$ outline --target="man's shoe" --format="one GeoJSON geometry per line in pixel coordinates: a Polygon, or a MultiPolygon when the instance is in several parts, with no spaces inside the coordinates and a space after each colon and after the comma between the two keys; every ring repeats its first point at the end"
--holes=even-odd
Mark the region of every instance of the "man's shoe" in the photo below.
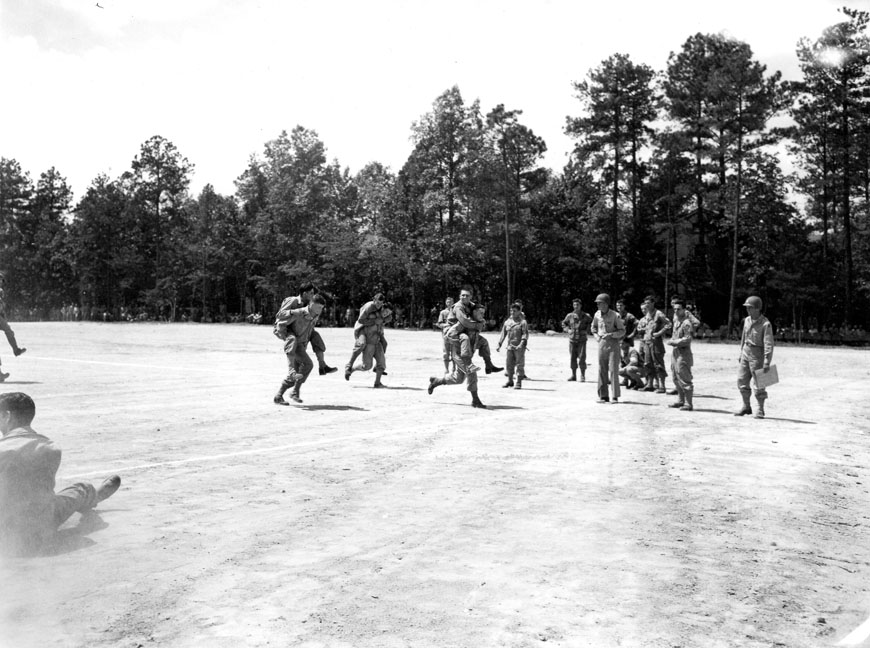
{"type": "Polygon", "coordinates": [[[662,391],[658,393],[668,393],[666,394],[671,395],[677,395],[678,393],[679,392],[675,389],[668,390],[665,392],[665,390],[663,388],[662,391]]]}
{"type": "Polygon", "coordinates": [[[582,374],[581,377],[580,382],[581,382],[585,383],[586,381],[585,374],[582,374]]]}
{"type": "Polygon", "coordinates": [[[643,388],[643,391],[648,392],[653,392],[655,391],[655,387],[651,385],[647,385],[647,386],[643,388]]]}
{"type": "Polygon", "coordinates": [[[567,381],[571,382],[574,381],[576,382],[577,380],[576,376],[572,376],[568,378],[567,381]]]}
{"type": "Polygon", "coordinates": [[[501,387],[505,388],[509,388],[514,386],[514,382],[510,380],[509,380],[501,387]]]}
{"type": "Polygon", "coordinates": [[[283,395],[275,395],[273,399],[274,404],[285,406],[289,406],[289,403],[288,403],[284,400],[283,395]]]}
{"type": "Polygon", "coordinates": [[[352,371],[353,370],[346,370],[344,376],[346,381],[349,381],[352,371]]]}
{"type": "Polygon", "coordinates": [[[10,375],[9,373],[5,373],[1,371],[0,372],[0,383],[4,382],[10,375]]]}
{"type": "Polygon", "coordinates": [[[609,397],[607,398],[600,398],[596,401],[599,403],[609,403],[610,400],[609,397]]]}
{"type": "Polygon", "coordinates": [[[522,382],[519,380],[518,380],[514,388],[515,390],[519,390],[522,389],[522,382]]]}
{"type": "Polygon", "coordinates": [[[373,388],[379,389],[380,388],[387,388],[385,387],[387,386],[380,382],[376,382],[375,384],[374,382],[373,388]]]}
{"type": "Polygon", "coordinates": [[[765,417],[765,413],[763,409],[759,408],[754,414],[754,418],[759,419],[764,419],[765,417]]]}
{"type": "Polygon", "coordinates": [[[488,374],[494,373],[498,372],[503,371],[503,367],[498,367],[492,364],[490,364],[486,366],[485,373],[488,374]]]}
{"type": "Polygon", "coordinates": [[[16,357],[21,355],[27,351],[27,349],[25,348],[15,348],[13,352],[16,357]]]}
{"type": "Polygon", "coordinates": [[[321,375],[325,375],[337,372],[338,370],[337,368],[328,366],[329,365],[322,365],[319,369],[319,374],[321,375]]]}
{"type": "Polygon", "coordinates": [[[429,385],[427,390],[429,395],[431,395],[435,389],[436,385],[438,379],[435,377],[430,377],[429,381],[429,385]]]}
{"type": "Polygon", "coordinates": [[[477,408],[486,409],[486,407],[480,400],[476,393],[472,395],[472,406],[473,408],[477,408]]]}
{"type": "MultiPolygon", "coordinates": [[[[655,393],[662,394],[670,393],[664,389],[664,388],[660,388],[655,390],[655,393]]],[[[674,393],[671,395],[676,395],[677,393],[674,389],[674,393]]]]}
{"type": "Polygon", "coordinates": [[[693,411],[693,406],[687,403],[688,404],[685,404],[681,407],[680,408],[681,411],[693,411]]]}
{"type": "Polygon", "coordinates": [[[292,400],[297,403],[303,403],[303,402],[299,395],[294,393],[290,395],[291,400],[292,400]]]}
{"type": "Polygon", "coordinates": [[[751,407],[752,406],[748,406],[744,405],[740,410],[734,413],[734,416],[740,416],[749,415],[753,413],[751,407]]]}
{"type": "Polygon", "coordinates": [[[609,402],[612,404],[618,404],[618,398],[614,398],[609,402]]]}
{"type": "Polygon", "coordinates": [[[681,401],[677,401],[677,402],[672,403],[668,406],[671,408],[679,409],[684,407],[686,405],[685,402],[681,401]]]}
{"type": "Polygon", "coordinates": [[[96,502],[98,503],[104,501],[116,492],[119,488],[121,484],[121,479],[119,475],[113,475],[103,481],[101,485],[96,490],[96,502]]]}

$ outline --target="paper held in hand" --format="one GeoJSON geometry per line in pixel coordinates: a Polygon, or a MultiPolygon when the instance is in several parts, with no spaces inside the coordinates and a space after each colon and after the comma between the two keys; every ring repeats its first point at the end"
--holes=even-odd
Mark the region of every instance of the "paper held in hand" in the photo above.
{"type": "Polygon", "coordinates": [[[771,365],[768,372],[766,374],[762,368],[755,371],[756,382],[758,389],[764,389],[779,382],[778,374],[776,365],[771,365]]]}

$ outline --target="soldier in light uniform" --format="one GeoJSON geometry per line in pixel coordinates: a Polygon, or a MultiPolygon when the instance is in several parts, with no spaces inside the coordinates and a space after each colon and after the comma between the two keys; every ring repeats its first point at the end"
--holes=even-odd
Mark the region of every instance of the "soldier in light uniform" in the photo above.
{"type": "Polygon", "coordinates": [[[461,384],[467,381],[467,389],[472,397],[472,407],[485,409],[485,405],[480,400],[478,394],[478,383],[476,369],[470,362],[478,332],[485,326],[484,322],[473,319],[475,309],[480,315],[478,319],[482,319],[482,306],[472,306],[471,301],[471,294],[470,289],[464,287],[460,294],[460,302],[455,305],[453,311],[456,322],[453,326],[459,326],[468,331],[469,339],[466,343],[465,356],[463,358],[463,344],[457,331],[447,333],[451,343],[451,348],[453,367],[452,373],[445,374],[442,378],[430,377],[429,381],[428,392],[431,395],[436,387],[446,385],[454,385],[461,384]]]}
{"type": "MultiPolygon", "coordinates": [[[[349,380],[354,369],[355,361],[363,352],[366,346],[365,328],[379,319],[383,319],[380,312],[383,306],[385,297],[382,292],[378,292],[373,297],[371,301],[367,302],[361,307],[359,315],[353,329],[354,342],[354,346],[349,360],[345,367],[345,379],[349,380]]],[[[386,346],[386,341],[381,335],[381,341],[382,345],[386,346]]]]}
{"type": "MultiPolygon", "coordinates": [[[[300,287],[299,295],[288,297],[282,302],[280,310],[294,310],[307,306],[313,296],[319,292],[314,283],[307,283],[300,287]]],[[[336,372],[337,368],[328,366],[324,356],[326,348],[325,344],[319,332],[315,329],[312,333],[310,339],[312,348],[318,361],[319,371],[320,376],[336,372]]]]}
{"type": "Polygon", "coordinates": [[[451,344],[446,337],[446,332],[449,327],[448,321],[455,303],[452,297],[445,298],[445,308],[440,311],[438,318],[436,322],[436,327],[441,330],[442,338],[442,345],[443,349],[442,354],[445,370],[445,372],[450,372],[451,354],[451,344]]]}
{"type": "MultiPolygon", "coordinates": [[[[692,328],[693,334],[697,332],[701,322],[693,313],[688,304],[686,303],[684,308],[686,316],[692,324],[692,328]]],[[[675,301],[680,301],[682,298],[678,296],[674,296],[671,301],[672,310],[674,308],[675,301]]],[[[666,392],[670,395],[676,395],[680,392],[675,388],[666,392]]],[[[672,327],[675,325],[675,315],[671,323],[672,327]]]]}
{"type": "MultiPolygon", "coordinates": [[[[471,322],[473,303],[471,297],[471,286],[464,286],[460,293],[460,301],[455,304],[448,318],[448,328],[453,327],[460,320],[471,322]]],[[[477,335],[475,344],[472,348],[472,352],[477,351],[480,356],[484,361],[486,374],[502,371],[504,367],[498,367],[492,363],[490,348],[488,342],[484,336],[477,335]]],[[[471,330],[481,331],[485,330],[485,323],[475,323],[471,330]]]]}
{"type": "Polygon", "coordinates": [[[743,403],[742,408],[734,415],[741,416],[752,413],[750,402],[752,379],[756,379],[756,388],[755,393],[758,405],[754,418],[762,419],[765,417],[764,404],[767,397],[766,389],[758,388],[755,373],[760,369],[765,373],[769,372],[774,348],[774,337],[771,323],[761,312],[763,305],[761,298],[757,296],[749,296],[743,305],[747,309],[748,315],[743,322],[737,383],[743,403]]]}
{"type": "Polygon", "coordinates": [[[521,390],[524,376],[525,354],[528,341],[528,325],[522,313],[522,305],[514,302],[511,306],[511,316],[504,322],[497,346],[497,351],[501,350],[502,345],[506,340],[508,345],[507,352],[505,373],[508,379],[503,388],[513,387],[521,390]],[[517,377],[515,385],[513,375],[516,368],[517,377]]]}
{"type": "Polygon", "coordinates": [[[280,338],[284,339],[284,351],[287,357],[288,365],[288,374],[282,382],[272,401],[277,405],[290,405],[284,399],[285,392],[292,387],[291,400],[301,404],[300,392],[301,384],[305,382],[312,370],[314,365],[306,350],[308,344],[316,322],[324,307],[326,301],[320,294],[314,294],[307,306],[289,311],[279,311],[279,316],[275,324],[275,334],[280,338]]]}
{"type": "Polygon", "coordinates": [[[570,366],[572,374],[568,381],[576,381],[578,365],[581,373],[581,382],[585,382],[586,360],[586,350],[589,328],[592,321],[592,316],[582,310],[582,304],[580,298],[575,298],[572,303],[574,309],[562,320],[562,329],[569,335],[569,344],[570,366]]]}
{"type": "Polygon", "coordinates": [[[643,361],[647,378],[647,384],[643,391],[655,391],[659,393],[665,393],[665,380],[667,376],[665,365],[665,358],[664,337],[672,328],[671,323],[665,315],[656,308],[654,296],[646,296],[643,306],[645,314],[638,324],[637,331],[643,335],[643,361]]]}
{"type": "Polygon", "coordinates": [[[592,332],[599,344],[598,357],[598,403],[605,403],[609,402],[616,404],[620,395],[620,388],[618,375],[620,359],[620,341],[624,336],[625,331],[624,324],[618,314],[610,308],[610,296],[603,293],[598,295],[595,301],[598,309],[593,318],[591,327],[592,332]],[[609,396],[609,388],[612,384],[612,400],[609,396]]]}
{"type": "Polygon", "coordinates": [[[361,363],[353,367],[353,371],[368,371],[372,368],[373,360],[376,377],[373,388],[385,388],[381,381],[381,377],[385,372],[386,366],[385,362],[384,325],[392,318],[392,306],[388,303],[384,303],[378,313],[378,317],[368,323],[362,330],[361,335],[365,341],[365,345],[363,349],[361,363]]]}
{"type": "Polygon", "coordinates": [[[677,299],[672,302],[674,306],[674,322],[672,336],[666,343],[672,347],[672,361],[671,366],[673,379],[677,389],[678,400],[669,406],[673,408],[678,408],[684,411],[693,411],[693,378],[691,369],[693,364],[693,357],[691,349],[691,343],[693,336],[693,327],[691,321],[687,316],[685,308],[685,302],[681,299],[677,299]]]}

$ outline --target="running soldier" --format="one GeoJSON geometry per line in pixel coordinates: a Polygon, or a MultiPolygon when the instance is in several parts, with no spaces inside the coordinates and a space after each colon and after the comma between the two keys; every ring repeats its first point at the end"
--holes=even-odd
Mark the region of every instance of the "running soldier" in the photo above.
{"type": "Polygon", "coordinates": [[[625,334],[624,324],[618,314],[610,308],[610,298],[608,294],[603,293],[598,295],[595,301],[598,309],[593,318],[592,325],[592,332],[599,344],[598,357],[598,403],[605,403],[609,402],[616,404],[620,395],[620,388],[618,376],[620,359],[620,341],[625,334]],[[612,384],[612,401],[609,395],[609,388],[612,384]]]}
{"type": "Polygon", "coordinates": [[[647,384],[643,391],[655,391],[659,393],[666,393],[665,380],[667,376],[665,365],[665,352],[663,336],[671,330],[671,323],[665,315],[655,307],[655,297],[649,295],[643,303],[645,314],[638,324],[637,331],[643,335],[643,362],[647,378],[647,384]]]}
{"type": "Polygon", "coordinates": [[[291,400],[301,404],[300,392],[301,384],[305,382],[313,369],[313,363],[306,350],[316,323],[325,305],[325,300],[320,294],[314,294],[307,306],[297,309],[279,311],[274,330],[276,336],[284,341],[284,349],[288,364],[288,373],[272,401],[279,405],[290,405],[284,399],[285,392],[292,387],[291,400]]]}
{"type": "MultiPolygon", "coordinates": [[[[625,336],[621,341],[620,345],[621,353],[621,366],[623,367],[627,365],[629,361],[629,355],[634,346],[634,341],[638,323],[637,317],[627,311],[624,298],[617,301],[617,311],[625,325],[625,336]]],[[[627,387],[627,378],[622,384],[627,387]]]]}
{"type": "Polygon", "coordinates": [[[508,345],[506,356],[506,366],[505,373],[508,379],[503,388],[513,387],[518,390],[522,388],[522,382],[524,378],[525,354],[528,341],[528,325],[522,313],[522,305],[514,302],[511,306],[511,316],[504,322],[496,350],[500,352],[502,344],[507,341],[508,345]],[[517,377],[515,385],[513,375],[516,368],[517,377]]]}
{"type": "MultiPolygon", "coordinates": [[[[8,342],[13,350],[14,356],[19,356],[28,350],[18,346],[15,335],[8,322],[6,312],[4,284],[5,278],[3,274],[0,274],[0,329],[4,332],[8,342]]],[[[4,382],[9,377],[10,373],[4,373],[0,367],[0,382],[4,382]]]]}
{"type": "Polygon", "coordinates": [[[453,371],[445,374],[442,378],[430,377],[427,391],[431,395],[436,387],[444,385],[457,385],[468,381],[467,389],[472,397],[472,408],[487,408],[480,400],[478,394],[477,367],[471,366],[471,358],[479,331],[483,326],[483,305],[472,306],[470,302],[471,291],[463,288],[460,297],[460,302],[454,308],[456,322],[448,333],[448,337],[451,343],[453,371]],[[460,337],[460,333],[453,328],[461,327],[467,331],[468,340],[464,344],[460,337]],[[471,309],[471,320],[466,314],[465,308],[471,309]],[[465,301],[464,308],[459,308],[465,301]]]}
{"type": "Polygon", "coordinates": [[[774,337],[771,322],[761,313],[763,306],[761,298],[757,296],[749,296],[743,305],[747,309],[748,315],[743,322],[737,383],[744,406],[734,415],[741,416],[753,413],[750,403],[751,383],[755,378],[756,386],[755,394],[759,406],[753,417],[760,419],[765,418],[764,404],[767,397],[766,389],[758,387],[756,372],[760,369],[765,373],[769,372],[774,348],[774,337]]]}
{"type": "Polygon", "coordinates": [[[440,311],[438,318],[436,322],[436,327],[441,330],[442,338],[442,354],[445,370],[445,372],[450,372],[451,354],[451,349],[450,344],[446,337],[446,332],[449,327],[448,321],[455,303],[452,297],[445,298],[445,308],[440,311]]]}
{"type": "MultiPolygon", "coordinates": [[[[460,301],[454,305],[453,309],[448,319],[448,323],[449,327],[453,327],[458,322],[472,322],[472,312],[474,305],[471,298],[471,287],[466,285],[460,292],[460,301]]],[[[471,352],[476,351],[484,361],[485,367],[485,373],[489,374],[502,371],[504,367],[498,367],[492,363],[490,349],[488,342],[482,335],[478,335],[471,352]]],[[[477,322],[469,330],[481,331],[485,330],[485,323],[477,322]]]]}
{"type": "MultiPolygon", "coordinates": [[[[364,351],[366,344],[364,332],[366,327],[382,317],[380,311],[384,304],[385,297],[382,292],[378,292],[373,297],[371,301],[367,302],[361,307],[359,315],[354,326],[353,334],[355,340],[353,349],[349,360],[345,367],[345,380],[349,380],[350,376],[354,369],[354,364],[357,359],[364,351]]],[[[385,351],[386,345],[386,341],[382,334],[381,341],[385,351]]]]}
{"type": "Polygon", "coordinates": [[[593,318],[587,313],[582,310],[582,302],[578,297],[572,301],[573,309],[562,321],[562,329],[569,335],[569,344],[570,366],[572,374],[568,381],[577,381],[577,370],[579,365],[581,376],[581,382],[585,382],[586,360],[586,349],[589,329],[593,318]]]}
{"type": "Polygon", "coordinates": [[[365,343],[362,353],[361,363],[354,366],[351,371],[368,371],[372,369],[373,361],[376,378],[373,388],[384,388],[381,379],[385,372],[386,367],[385,360],[385,352],[386,346],[384,337],[385,325],[392,317],[392,306],[385,302],[377,312],[378,316],[365,325],[359,336],[364,339],[365,343]]]}
{"type": "MultiPolygon", "coordinates": [[[[315,294],[319,294],[317,287],[312,283],[305,283],[299,290],[299,295],[288,297],[283,301],[279,310],[294,310],[302,308],[308,305],[315,294]]],[[[328,366],[324,357],[326,346],[319,332],[315,329],[312,334],[310,339],[312,348],[314,350],[318,363],[320,376],[336,372],[337,368],[328,366]]]]}
{"type": "Polygon", "coordinates": [[[674,307],[674,322],[672,336],[666,343],[672,347],[672,361],[671,366],[673,379],[677,389],[678,400],[669,406],[687,411],[693,411],[693,378],[691,369],[693,364],[693,357],[691,349],[691,343],[693,336],[693,326],[686,313],[684,301],[680,298],[676,298],[672,303],[674,307]]]}

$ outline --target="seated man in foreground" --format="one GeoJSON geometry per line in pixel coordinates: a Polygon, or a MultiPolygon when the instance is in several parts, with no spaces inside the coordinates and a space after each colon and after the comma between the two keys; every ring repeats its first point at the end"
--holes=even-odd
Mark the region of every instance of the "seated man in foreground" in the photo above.
{"type": "Polygon", "coordinates": [[[0,549],[5,553],[19,554],[39,551],[53,539],[58,528],[75,512],[86,512],[116,492],[122,480],[116,475],[109,477],[97,488],[86,482],[76,483],[55,494],[55,476],[61,462],[61,451],[46,437],[35,432],[30,426],[35,414],[35,404],[29,396],[20,392],[0,394],[0,513],[0,549]]]}

